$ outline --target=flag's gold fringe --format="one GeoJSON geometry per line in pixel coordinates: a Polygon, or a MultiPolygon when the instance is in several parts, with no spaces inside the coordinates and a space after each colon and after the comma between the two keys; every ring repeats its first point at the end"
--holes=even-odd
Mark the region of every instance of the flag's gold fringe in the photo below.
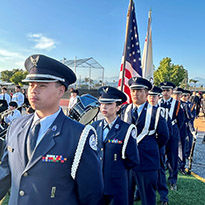
{"type": "MultiPolygon", "coordinates": [[[[204,183],[205,183],[205,179],[201,177],[193,172],[191,172],[191,175],[198,179],[204,183]]],[[[188,169],[185,170],[188,171],[188,169]]]]}
{"type": "Polygon", "coordinates": [[[0,205],[2,204],[5,198],[5,197],[0,201],[0,205]]]}

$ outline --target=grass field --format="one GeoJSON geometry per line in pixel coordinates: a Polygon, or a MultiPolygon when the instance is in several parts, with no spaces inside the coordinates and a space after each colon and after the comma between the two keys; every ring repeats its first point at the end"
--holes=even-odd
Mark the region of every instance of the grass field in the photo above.
{"type": "MultiPolygon", "coordinates": [[[[192,176],[186,176],[179,174],[178,177],[178,190],[176,191],[169,191],[169,196],[168,194],[169,200],[169,204],[172,205],[205,205],[205,183],[204,183],[201,181],[192,176]]],[[[7,205],[8,203],[8,197],[7,195],[5,199],[2,203],[2,205],[7,205]]],[[[136,204],[134,205],[139,205],[142,203],[139,201],[134,203],[136,204]]],[[[161,204],[159,202],[159,196],[157,196],[157,204],[161,204]]]]}
{"type": "MultiPolygon", "coordinates": [[[[178,183],[177,181],[178,190],[176,191],[171,191],[169,188],[169,194],[168,196],[170,205],[205,205],[205,183],[197,179],[191,175],[183,175],[179,173],[178,176],[178,183]]],[[[160,204],[159,197],[158,193],[157,196],[157,204],[160,204]]],[[[139,201],[135,203],[135,205],[139,205],[142,203],[139,201]]]]}

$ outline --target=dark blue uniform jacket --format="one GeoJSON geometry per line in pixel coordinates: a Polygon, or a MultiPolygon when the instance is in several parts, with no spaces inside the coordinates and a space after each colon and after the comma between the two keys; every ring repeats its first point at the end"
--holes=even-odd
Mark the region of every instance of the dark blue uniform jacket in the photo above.
{"type": "Polygon", "coordinates": [[[106,195],[113,195],[119,193],[125,194],[128,190],[127,189],[127,170],[132,168],[136,166],[139,162],[139,158],[137,146],[136,141],[136,137],[133,137],[131,131],[125,152],[125,159],[122,159],[122,149],[124,141],[129,125],[118,118],[112,127],[107,136],[105,141],[103,143],[103,134],[104,120],[95,121],[92,125],[96,129],[98,138],[98,147],[100,155],[102,161],[102,165],[104,180],[104,188],[105,186],[104,193],[106,195]]]}
{"type": "MultiPolygon", "coordinates": [[[[157,128],[156,129],[156,133],[155,133],[151,135],[147,135],[139,142],[138,147],[140,159],[140,165],[136,166],[135,170],[143,171],[144,170],[156,170],[160,168],[160,162],[159,147],[161,147],[166,144],[167,141],[169,137],[169,133],[167,123],[165,119],[165,118],[160,115],[157,128]]],[[[145,121],[148,103],[149,102],[146,102],[140,115],[138,119],[135,123],[135,124],[137,128],[137,135],[139,135],[142,131],[145,126],[145,121]]],[[[153,130],[154,128],[156,117],[157,108],[153,107],[150,125],[149,130],[153,130]]],[[[124,117],[124,113],[122,113],[121,118],[122,120],[124,117]]],[[[126,108],[122,111],[126,112],[126,108]]],[[[132,113],[132,110],[128,111],[132,113]]],[[[129,122],[127,123],[131,123],[133,122],[129,122]]]]}
{"type": "Polygon", "coordinates": [[[35,150],[31,160],[26,164],[25,144],[27,135],[33,119],[33,115],[22,116],[14,121],[9,128],[6,141],[6,147],[0,167],[0,197],[1,199],[10,186],[10,180],[11,182],[11,192],[9,204],[12,205],[64,205],[69,204],[76,205],[83,204],[96,205],[102,196],[103,190],[103,178],[102,178],[100,162],[97,152],[93,148],[91,138],[93,139],[94,132],[90,131],[86,140],[77,170],[75,180],[71,176],[71,168],[80,136],[85,126],[76,122],[65,116],[63,112],[61,111],[35,150]],[[49,162],[43,159],[50,157],[54,159],[55,155],[60,156],[61,160],[57,162],[51,161],[49,162]]]}

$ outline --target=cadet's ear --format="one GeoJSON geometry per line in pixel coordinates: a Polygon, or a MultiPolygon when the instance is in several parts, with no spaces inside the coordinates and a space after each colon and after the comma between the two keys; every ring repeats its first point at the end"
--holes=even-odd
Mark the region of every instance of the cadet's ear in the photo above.
{"type": "Polygon", "coordinates": [[[118,113],[121,107],[121,105],[117,104],[116,105],[116,110],[118,113]]]}
{"type": "Polygon", "coordinates": [[[59,94],[61,98],[64,94],[65,92],[65,86],[64,85],[60,85],[59,88],[59,94]]]}

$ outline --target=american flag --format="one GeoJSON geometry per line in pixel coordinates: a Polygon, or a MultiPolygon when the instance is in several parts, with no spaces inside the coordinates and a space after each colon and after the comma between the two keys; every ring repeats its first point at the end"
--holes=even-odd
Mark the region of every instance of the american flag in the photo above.
{"type": "Polygon", "coordinates": [[[118,89],[122,90],[126,94],[128,99],[126,103],[130,103],[132,102],[130,94],[130,90],[128,85],[128,81],[130,78],[135,77],[142,76],[141,57],[140,52],[139,37],[138,33],[136,17],[135,13],[135,9],[133,1],[130,1],[130,5],[128,11],[128,18],[125,44],[122,59],[121,65],[120,74],[118,85],[118,89]],[[124,68],[124,73],[123,71],[124,68]]]}

